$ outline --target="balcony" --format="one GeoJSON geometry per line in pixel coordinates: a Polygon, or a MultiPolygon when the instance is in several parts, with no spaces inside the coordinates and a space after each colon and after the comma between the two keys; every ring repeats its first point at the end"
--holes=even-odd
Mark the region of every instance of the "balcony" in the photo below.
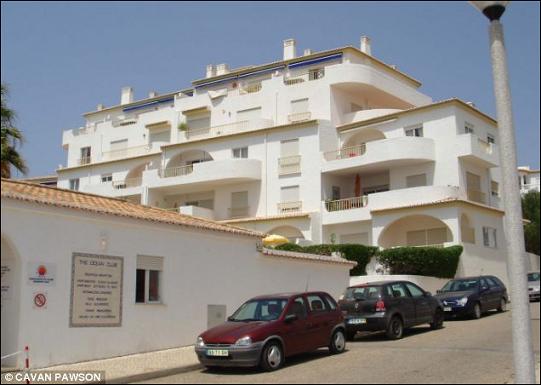
{"type": "Polygon", "coordinates": [[[118,190],[123,190],[140,187],[142,184],[142,177],[136,177],[132,178],[127,178],[123,180],[113,181],[112,182],[112,187],[118,190]]]}
{"type": "Polygon", "coordinates": [[[272,119],[252,119],[254,120],[249,120],[208,127],[197,129],[190,129],[186,130],[186,138],[189,140],[201,139],[231,134],[256,130],[265,128],[272,127],[273,123],[272,119]]]}
{"type": "Polygon", "coordinates": [[[161,151],[157,142],[152,145],[143,145],[131,147],[115,150],[102,152],[102,156],[101,161],[107,161],[146,155],[153,153],[157,153],[161,151]]]}
{"type": "Polygon", "coordinates": [[[325,68],[320,68],[320,69],[297,72],[285,78],[284,79],[284,84],[287,86],[295,85],[303,83],[320,79],[325,76],[325,68]]]}
{"type": "Polygon", "coordinates": [[[128,178],[120,180],[115,180],[111,181],[92,184],[84,186],[84,191],[100,195],[116,197],[132,196],[141,194],[143,181],[141,177],[134,178],[128,178]]]}
{"type": "Polygon", "coordinates": [[[301,156],[299,155],[294,156],[282,157],[278,159],[278,174],[281,176],[301,173],[301,156]]]}
{"type": "Polygon", "coordinates": [[[288,122],[291,123],[295,123],[310,120],[311,118],[311,112],[301,112],[299,113],[293,113],[288,115],[288,122]]]}
{"type": "Polygon", "coordinates": [[[371,211],[389,208],[414,205],[431,202],[460,197],[460,193],[458,187],[448,186],[423,186],[412,188],[400,189],[370,194],[367,196],[349,198],[338,200],[322,202],[322,225],[328,225],[363,221],[372,219],[371,211]]]}
{"type": "Polygon", "coordinates": [[[487,204],[486,193],[480,191],[469,189],[467,191],[467,199],[471,201],[483,204],[487,204]]]}
{"type": "Polygon", "coordinates": [[[88,164],[92,163],[92,158],[89,156],[85,157],[83,157],[78,159],[77,162],[77,166],[87,165],[88,164]]]}
{"type": "Polygon", "coordinates": [[[143,172],[143,177],[146,185],[150,188],[161,188],[174,191],[176,187],[185,187],[189,186],[194,189],[205,188],[213,188],[214,186],[261,180],[261,161],[254,159],[227,159],[223,160],[216,160],[177,167],[148,170],[143,172]]]}
{"type": "Polygon", "coordinates": [[[486,142],[474,134],[463,134],[458,136],[456,144],[457,148],[457,156],[460,158],[465,159],[483,167],[489,167],[487,168],[497,167],[499,163],[497,146],[491,143],[486,142]]]}
{"type": "Polygon", "coordinates": [[[323,156],[326,162],[323,163],[322,169],[322,173],[345,174],[364,171],[379,170],[383,168],[387,168],[405,166],[435,161],[434,141],[430,138],[418,137],[399,137],[395,138],[385,139],[368,142],[361,145],[324,153],[323,156]]]}
{"type": "Polygon", "coordinates": [[[362,110],[344,114],[342,118],[342,124],[347,124],[371,119],[382,116],[388,115],[402,111],[404,110],[399,109],[388,109],[381,108],[377,109],[370,109],[362,110]]]}
{"type": "Polygon", "coordinates": [[[277,210],[279,214],[298,213],[302,212],[302,201],[293,201],[289,202],[282,202],[277,204],[277,210]]]}
{"type": "Polygon", "coordinates": [[[213,220],[215,219],[214,212],[214,210],[202,207],[189,205],[191,206],[182,206],[177,209],[178,212],[182,214],[197,217],[206,219],[213,220]]]}

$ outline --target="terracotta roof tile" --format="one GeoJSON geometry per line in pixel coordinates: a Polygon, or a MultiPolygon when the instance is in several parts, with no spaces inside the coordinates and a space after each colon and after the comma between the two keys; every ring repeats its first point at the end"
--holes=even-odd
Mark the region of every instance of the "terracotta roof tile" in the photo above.
{"type": "Polygon", "coordinates": [[[33,183],[12,180],[1,178],[1,195],[2,199],[6,198],[60,207],[75,209],[102,214],[111,215],[168,224],[190,227],[204,230],[219,231],[233,234],[261,238],[265,235],[262,233],[212,221],[152,207],[136,204],[119,199],[41,185],[33,183]]]}

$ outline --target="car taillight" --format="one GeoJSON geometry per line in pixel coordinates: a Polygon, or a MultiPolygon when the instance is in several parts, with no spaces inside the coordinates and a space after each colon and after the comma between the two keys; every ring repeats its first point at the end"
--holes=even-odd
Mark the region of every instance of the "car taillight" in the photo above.
{"type": "Polygon", "coordinates": [[[378,312],[384,312],[386,311],[385,304],[383,300],[379,300],[376,302],[376,306],[375,311],[378,312]]]}

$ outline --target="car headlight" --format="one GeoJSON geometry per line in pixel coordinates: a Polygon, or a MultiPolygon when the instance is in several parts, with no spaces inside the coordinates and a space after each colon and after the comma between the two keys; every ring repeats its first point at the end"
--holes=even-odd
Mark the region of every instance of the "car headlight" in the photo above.
{"type": "Polygon", "coordinates": [[[196,343],[196,347],[205,347],[205,343],[203,339],[201,338],[203,337],[198,337],[196,343]]]}
{"type": "Polygon", "coordinates": [[[468,301],[468,297],[464,297],[462,298],[457,301],[458,305],[463,306],[465,306],[466,305],[468,301]]]}
{"type": "Polygon", "coordinates": [[[250,337],[246,336],[247,337],[243,337],[237,340],[235,344],[237,346],[249,346],[252,344],[252,340],[250,337]]]}

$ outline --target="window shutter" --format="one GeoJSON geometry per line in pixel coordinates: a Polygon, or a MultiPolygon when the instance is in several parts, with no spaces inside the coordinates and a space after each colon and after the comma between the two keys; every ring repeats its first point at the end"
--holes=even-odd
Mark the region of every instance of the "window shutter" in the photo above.
{"type": "Polygon", "coordinates": [[[299,186],[291,186],[287,187],[282,187],[281,190],[281,202],[296,202],[300,200],[299,195],[299,186]]]}
{"type": "Polygon", "coordinates": [[[148,270],[163,271],[163,257],[159,257],[149,256],[138,255],[137,258],[137,269],[144,270],[148,270]]]}
{"type": "Polygon", "coordinates": [[[126,149],[128,146],[128,139],[124,139],[122,140],[114,141],[110,142],[110,150],[112,151],[116,151],[126,149]]]}
{"type": "Polygon", "coordinates": [[[237,111],[237,120],[238,122],[250,120],[260,119],[262,115],[262,111],[261,107],[256,107],[258,108],[246,109],[248,110],[237,111]]]}
{"type": "Polygon", "coordinates": [[[295,100],[291,101],[291,113],[295,114],[298,113],[308,112],[308,104],[309,100],[310,99],[307,98],[303,99],[295,100]]]}

